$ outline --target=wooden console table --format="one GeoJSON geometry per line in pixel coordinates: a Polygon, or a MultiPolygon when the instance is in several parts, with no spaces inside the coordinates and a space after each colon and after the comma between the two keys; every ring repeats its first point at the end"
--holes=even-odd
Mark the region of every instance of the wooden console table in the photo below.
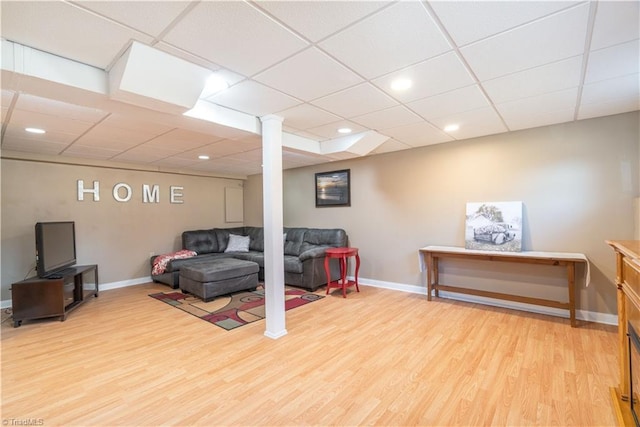
{"type": "Polygon", "coordinates": [[[430,302],[432,295],[432,291],[436,291],[434,296],[439,297],[439,290],[530,304],[569,310],[571,327],[576,327],[575,308],[575,264],[582,261],[587,265],[586,283],[589,283],[589,265],[585,254],[575,253],[547,252],[528,251],[518,252],[508,252],[469,250],[464,248],[440,246],[427,246],[419,250],[423,266],[427,268],[427,297],[430,302]],[[444,285],[439,283],[439,258],[451,258],[534,264],[561,266],[567,266],[568,302],[561,302],[550,300],[481,290],[444,285]]]}
{"type": "MultiPolygon", "coordinates": [[[[619,425],[630,426],[637,426],[632,415],[629,396],[632,392],[631,387],[631,375],[629,352],[629,341],[628,336],[629,328],[633,327],[636,331],[640,330],[640,240],[630,240],[626,241],[605,241],[614,250],[616,257],[616,276],[615,283],[617,290],[618,338],[619,386],[611,389],[611,393],[615,411],[619,425]]],[[[633,385],[634,398],[637,399],[637,385],[634,380],[633,385]]],[[[633,378],[638,378],[636,373],[633,378]]]]}

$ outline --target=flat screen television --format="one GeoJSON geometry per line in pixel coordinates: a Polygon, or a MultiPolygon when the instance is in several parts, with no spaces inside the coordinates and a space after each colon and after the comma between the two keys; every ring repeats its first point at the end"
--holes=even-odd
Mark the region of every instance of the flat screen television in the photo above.
{"type": "Polygon", "coordinates": [[[74,221],[62,221],[58,222],[38,222],[35,226],[36,248],[36,266],[38,276],[42,278],[52,275],[59,271],[76,263],[75,226],[74,221]]]}

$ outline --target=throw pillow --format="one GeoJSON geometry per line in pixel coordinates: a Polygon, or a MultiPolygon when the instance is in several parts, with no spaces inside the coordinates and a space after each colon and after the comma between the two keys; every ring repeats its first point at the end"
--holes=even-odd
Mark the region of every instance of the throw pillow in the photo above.
{"type": "Polygon", "coordinates": [[[250,238],[249,236],[239,236],[241,235],[229,234],[229,241],[227,247],[224,252],[249,252],[249,248],[250,238]]]}

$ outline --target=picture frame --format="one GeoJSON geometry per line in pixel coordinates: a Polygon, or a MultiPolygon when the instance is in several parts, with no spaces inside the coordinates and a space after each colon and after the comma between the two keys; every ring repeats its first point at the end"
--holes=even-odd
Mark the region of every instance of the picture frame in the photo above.
{"type": "Polygon", "coordinates": [[[505,202],[468,202],[466,206],[465,235],[465,249],[507,252],[520,252],[522,248],[523,214],[523,203],[519,201],[509,201],[505,202]]]}
{"type": "Polygon", "coordinates": [[[315,199],[316,207],[343,207],[351,205],[350,188],[350,169],[339,170],[327,172],[315,173],[315,199]]]}

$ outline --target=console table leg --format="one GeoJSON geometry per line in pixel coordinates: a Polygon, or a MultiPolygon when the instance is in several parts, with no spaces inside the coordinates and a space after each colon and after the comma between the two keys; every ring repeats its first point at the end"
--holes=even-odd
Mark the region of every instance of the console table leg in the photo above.
{"type": "Polygon", "coordinates": [[[439,283],[439,261],[438,257],[434,257],[433,260],[433,283],[435,291],[435,296],[439,298],[439,291],[438,287],[439,283]]]}
{"type": "Polygon", "coordinates": [[[427,273],[427,300],[431,302],[432,296],[432,278],[433,262],[433,258],[430,252],[426,254],[427,255],[423,254],[423,257],[426,257],[427,273]]]}
{"type": "Polygon", "coordinates": [[[569,303],[570,319],[571,327],[576,327],[575,302],[575,262],[568,262],[567,265],[568,285],[569,299],[569,303]]]}

